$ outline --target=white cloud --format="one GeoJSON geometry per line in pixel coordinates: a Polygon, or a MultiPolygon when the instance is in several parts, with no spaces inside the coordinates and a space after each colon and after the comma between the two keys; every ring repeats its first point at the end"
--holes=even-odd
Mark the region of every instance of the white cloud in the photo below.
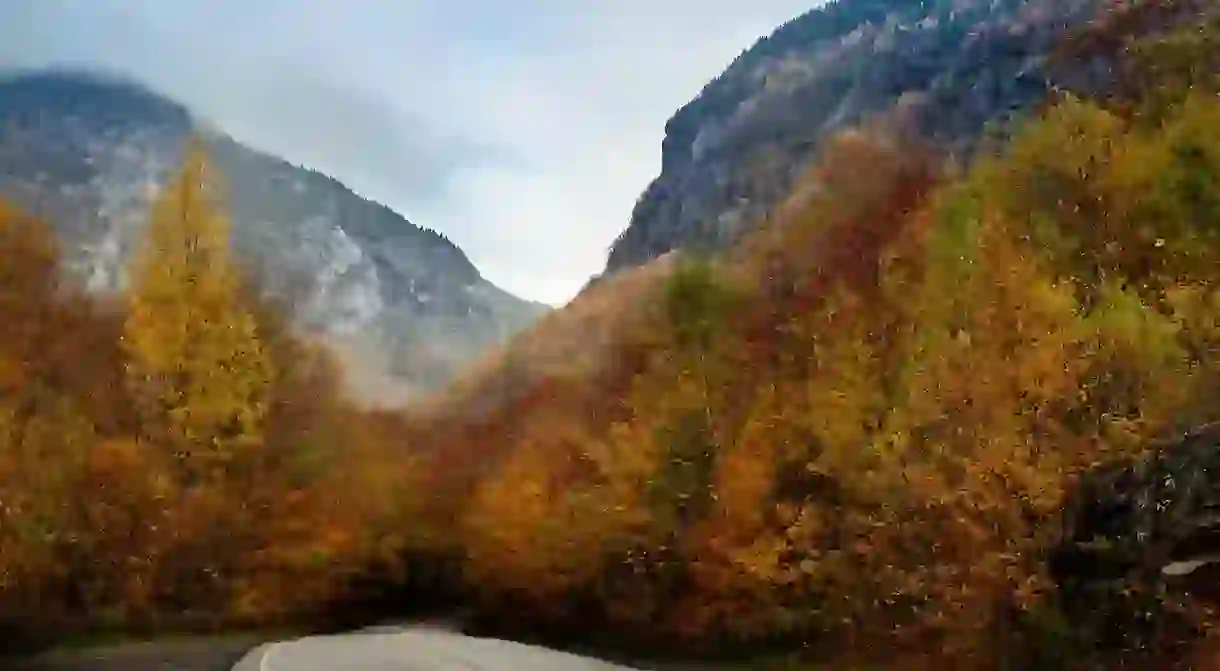
{"type": "Polygon", "coordinates": [[[461,246],[490,280],[521,296],[554,303],[565,301],[604,265],[606,248],[627,224],[635,199],[659,169],[664,121],[742,51],[781,23],[817,4],[817,0],[587,0],[583,3],[555,0],[342,0],[181,3],[158,0],[6,0],[0,8],[0,61],[30,66],[56,62],[90,63],[126,71],[175,96],[246,142],[332,174],[361,193],[400,210],[418,224],[442,230],[461,246]]]}

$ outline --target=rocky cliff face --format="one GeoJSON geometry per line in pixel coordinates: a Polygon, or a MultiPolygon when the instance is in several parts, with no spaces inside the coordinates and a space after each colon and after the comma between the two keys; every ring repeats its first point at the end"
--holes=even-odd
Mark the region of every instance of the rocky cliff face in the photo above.
{"type": "Polygon", "coordinates": [[[0,81],[0,194],[46,217],[63,239],[67,270],[99,293],[122,287],[124,262],[137,240],[153,197],[178,163],[185,140],[193,131],[205,134],[213,160],[226,176],[236,252],[271,294],[288,300],[296,311],[298,327],[333,341],[351,362],[358,394],[384,398],[433,388],[446,381],[458,366],[530,323],[547,308],[516,298],[484,280],[462,251],[442,235],[415,225],[387,208],[359,197],[332,178],[253,150],[200,123],[185,108],[130,83],[78,73],[54,72],[13,75],[0,81]]]}
{"type": "Polygon", "coordinates": [[[907,120],[935,144],[953,152],[968,149],[991,122],[1002,122],[1015,112],[1044,99],[1052,85],[1045,57],[1065,32],[1086,25],[1105,4],[1099,0],[839,0],[794,19],[748,49],[694,99],[668,121],[662,149],[662,172],[639,198],[628,227],[612,247],[607,266],[609,272],[643,263],[677,247],[724,245],[760,219],[789,192],[827,134],[901,107],[907,120]]]}

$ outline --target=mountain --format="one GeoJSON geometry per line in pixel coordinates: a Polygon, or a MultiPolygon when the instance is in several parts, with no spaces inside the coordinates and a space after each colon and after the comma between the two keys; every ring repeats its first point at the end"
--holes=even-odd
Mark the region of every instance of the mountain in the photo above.
{"type": "Polygon", "coordinates": [[[153,196],[179,162],[186,139],[194,132],[204,136],[214,162],[225,176],[236,252],[272,295],[288,301],[294,309],[299,328],[334,343],[350,365],[355,392],[371,399],[430,390],[446,382],[457,367],[526,326],[548,308],[518,298],[486,281],[464,253],[442,234],[419,227],[384,206],[359,197],[335,179],[247,147],[206,124],[182,106],[129,81],[75,70],[12,74],[0,80],[0,194],[45,217],[63,238],[67,270],[94,291],[107,292],[122,287],[124,261],[136,242],[153,196]]]}
{"type": "Polygon", "coordinates": [[[1000,127],[1013,113],[1043,100],[1054,85],[1047,57],[1066,32],[1088,24],[1108,2],[1101,0],[836,0],[794,19],[754,44],[667,122],[662,149],[662,170],[637,201],[628,227],[615,242],[608,257],[607,273],[642,264],[672,249],[693,246],[722,247],[764,217],[790,190],[830,133],[883,114],[896,117],[941,149],[958,154],[969,151],[989,126],[1000,127]]]}

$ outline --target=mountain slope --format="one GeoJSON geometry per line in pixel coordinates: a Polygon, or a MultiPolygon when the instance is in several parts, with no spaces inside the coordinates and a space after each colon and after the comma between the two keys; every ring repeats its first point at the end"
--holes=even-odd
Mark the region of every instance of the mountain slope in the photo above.
{"type": "Polygon", "coordinates": [[[1052,87],[1044,58],[1066,31],[1087,24],[1105,3],[1098,0],[837,0],[790,21],[746,51],[666,123],[661,172],[638,200],[629,225],[612,247],[607,264],[608,273],[645,262],[669,250],[694,245],[721,247],[770,211],[811,162],[823,137],[879,114],[897,112],[910,127],[952,152],[970,148],[988,125],[1041,100],[1052,87]]]}
{"type": "Polygon", "coordinates": [[[442,385],[461,364],[530,323],[547,308],[516,298],[485,280],[461,250],[439,233],[416,226],[388,208],[359,197],[332,178],[251,149],[198,121],[187,109],[129,82],[74,72],[23,73],[0,80],[0,194],[46,217],[63,237],[69,270],[98,292],[121,287],[123,262],[137,239],[152,196],[177,164],[185,140],[193,131],[204,134],[214,161],[225,175],[234,227],[234,247],[271,294],[288,300],[296,310],[299,327],[334,342],[351,364],[358,392],[367,397],[395,396],[442,385]]]}

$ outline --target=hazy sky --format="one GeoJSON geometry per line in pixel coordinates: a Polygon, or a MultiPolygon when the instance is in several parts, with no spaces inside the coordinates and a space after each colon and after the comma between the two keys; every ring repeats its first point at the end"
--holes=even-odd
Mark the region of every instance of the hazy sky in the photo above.
{"type": "Polygon", "coordinates": [[[565,302],[604,264],[607,247],[627,224],[635,200],[659,169],[664,121],[743,50],[783,22],[821,3],[809,0],[0,0],[0,66],[95,65],[132,75],[179,100],[243,142],[333,175],[362,195],[387,204],[420,225],[440,230],[454,240],[491,281],[521,296],[552,303],[565,302]]]}

